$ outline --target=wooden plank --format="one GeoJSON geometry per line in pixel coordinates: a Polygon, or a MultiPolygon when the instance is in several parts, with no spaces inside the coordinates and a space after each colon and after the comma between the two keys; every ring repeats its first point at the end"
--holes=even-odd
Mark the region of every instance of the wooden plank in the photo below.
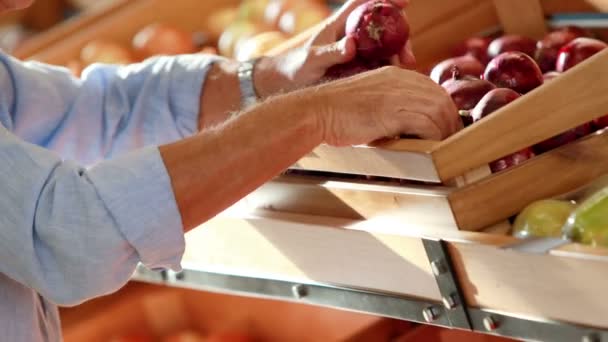
{"type": "Polygon", "coordinates": [[[541,39],[547,32],[543,9],[539,0],[493,0],[496,10],[504,31],[510,34],[517,34],[526,36],[537,39],[541,39]]]}
{"type": "Polygon", "coordinates": [[[451,51],[457,44],[466,39],[479,33],[497,26],[499,23],[494,6],[491,1],[483,1],[465,11],[459,13],[455,13],[451,19],[447,18],[443,21],[438,22],[434,25],[412,37],[412,42],[413,48],[417,61],[417,69],[423,72],[428,72],[435,64],[444,59],[451,57],[452,53],[451,51]]]}
{"type": "Polygon", "coordinates": [[[280,177],[264,185],[248,196],[238,205],[245,211],[264,210],[321,216],[329,216],[357,220],[372,219],[378,217],[390,217],[404,221],[403,228],[419,226],[435,229],[458,230],[447,197],[451,189],[436,186],[396,185],[379,182],[361,182],[345,181],[297,176],[292,177],[280,177]]]}
{"type": "Polygon", "coordinates": [[[221,217],[213,220],[187,234],[187,246],[183,263],[203,270],[247,276],[256,276],[295,281],[329,284],[367,290],[378,290],[389,293],[399,293],[432,300],[441,300],[440,294],[431,271],[422,242],[419,238],[403,236],[385,236],[366,232],[329,228],[340,227],[264,218],[235,218],[221,217]]]}
{"type": "Polygon", "coordinates": [[[604,328],[608,328],[608,301],[603,300],[608,283],[608,279],[605,275],[608,270],[608,257],[591,260],[579,257],[566,257],[550,255],[534,255],[499,249],[494,247],[464,243],[450,243],[449,248],[467,303],[474,307],[485,308],[534,317],[568,322],[604,328]]]}
{"type": "MultiPolygon", "coordinates": [[[[595,0],[540,0],[543,8],[543,12],[547,14],[565,13],[580,12],[585,12],[602,11],[602,7],[598,8],[591,3],[595,0]]],[[[604,7],[603,10],[604,11],[608,10],[608,7],[604,7]]]]}
{"type": "Polygon", "coordinates": [[[517,241],[514,237],[465,232],[402,229],[400,220],[364,221],[342,225],[337,219],[282,214],[269,216],[241,218],[219,217],[188,234],[185,264],[199,269],[232,274],[328,284],[434,300],[439,300],[439,293],[430,271],[420,237],[442,238],[447,241],[467,302],[474,307],[488,308],[512,313],[608,328],[608,302],[599,300],[608,285],[608,278],[602,276],[608,269],[608,250],[568,245],[546,255],[531,255],[501,248],[517,241]]]}
{"type": "Polygon", "coordinates": [[[446,180],[461,175],[467,171],[532,145],[605,114],[608,108],[608,99],[605,95],[608,91],[608,50],[600,53],[565,73],[559,78],[542,86],[499,110],[491,116],[460,132],[443,141],[433,153],[436,167],[441,179],[446,180]]]}
{"type": "MultiPolygon", "coordinates": [[[[417,180],[440,183],[440,180],[435,170],[435,166],[430,154],[422,152],[403,152],[396,150],[367,146],[345,147],[337,148],[325,145],[321,145],[313,151],[299,160],[293,167],[302,169],[331,172],[355,174],[417,180]]],[[[418,148],[420,144],[412,144],[413,149],[418,148]]]]}
{"type": "Polygon", "coordinates": [[[597,178],[608,172],[608,130],[600,134],[596,134],[549,152],[519,166],[452,192],[448,195],[450,203],[460,229],[469,230],[478,230],[518,213],[530,203],[537,200],[554,197],[575,190],[588,184],[597,178]]]}
{"type": "Polygon", "coordinates": [[[120,10],[134,1],[128,0],[116,0],[101,6],[95,6],[94,9],[85,11],[74,18],[57,25],[50,29],[37,34],[20,45],[13,53],[15,57],[24,59],[37,53],[42,50],[50,47],[59,41],[95,23],[120,10]]]}

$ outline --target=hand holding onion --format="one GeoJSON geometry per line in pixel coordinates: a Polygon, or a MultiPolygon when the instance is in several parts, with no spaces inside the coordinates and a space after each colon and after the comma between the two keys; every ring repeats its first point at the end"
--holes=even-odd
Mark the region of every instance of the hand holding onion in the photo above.
{"type": "Polygon", "coordinates": [[[303,47],[272,58],[268,63],[272,63],[277,72],[277,78],[282,80],[280,89],[272,89],[269,93],[295,89],[318,83],[329,75],[338,76],[330,78],[338,78],[388,65],[394,65],[404,67],[411,67],[416,62],[408,42],[409,28],[403,9],[408,2],[407,0],[351,0],[344,4],[342,8],[327,20],[323,28],[303,47]],[[364,58],[364,63],[359,61],[364,58]]]}

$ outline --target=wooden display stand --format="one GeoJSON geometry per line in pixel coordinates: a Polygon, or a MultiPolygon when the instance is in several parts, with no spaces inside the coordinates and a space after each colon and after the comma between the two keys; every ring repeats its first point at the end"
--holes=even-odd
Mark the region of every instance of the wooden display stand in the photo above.
{"type": "MultiPolygon", "coordinates": [[[[340,174],[368,175],[423,182],[402,184],[321,177],[283,176],[267,184],[222,215],[189,234],[185,261],[186,270],[236,276],[245,281],[262,280],[312,284],[390,295],[392,299],[413,298],[436,304],[447,298],[438,286],[424,242],[437,239],[445,240],[455,275],[471,320],[470,329],[509,336],[530,338],[540,331],[514,333],[505,316],[502,326],[494,327],[489,312],[493,310],[520,316],[553,320],[582,326],[561,335],[582,337],[588,327],[608,329],[608,303],[602,299],[608,284],[608,254],[607,250],[570,244],[531,253],[508,247],[520,241],[503,234],[511,228],[504,221],[535,200],[572,193],[608,172],[608,132],[599,132],[503,172],[491,175],[486,164],[608,113],[608,51],[605,51],[445,141],[398,140],[376,145],[341,148],[321,146],[296,164],[296,168],[340,174]]],[[[408,13],[412,27],[413,46],[422,71],[450,55],[450,48],[465,38],[503,27],[507,32],[524,33],[537,37],[546,30],[543,16],[561,12],[608,11],[606,1],[560,0],[511,1],[493,0],[412,0],[408,13]]],[[[159,19],[192,30],[204,29],[206,15],[219,6],[217,1],[173,0],[138,0],[87,25],[71,36],[36,52],[31,58],[62,65],[78,55],[80,48],[92,37],[127,43],[135,32],[145,24],[159,19]]],[[[415,316],[390,314],[392,307],[370,310],[333,302],[333,306],[403,318],[415,316]]],[[[311,29],[276,50],[275,54],[301,44],[316,30],[311,29]]],[[[204,286],[205,280],[164,280],[160,282],[204,286]]],[[[258,288],[245,292],[256,295],[258,288]]],[[[325,302],[311,300],[312,305],[325,302]]]]}
{"type": "MultiPolygon", "coordinates": [[[[391,215],[397,210],[402,214],[410,209],[411,197],[403,194],[421,194],[412,207],[426,212],[441,208],[435,218],[443,228],[466,230],[480,230],[503,222],[520,211],[530,202],[575,190],[608,171],[607,134],[596,134],[561,148],[539,156],[520,166],[491,176],[486,164],[605,114],[608,109],[608,51],[599,54],[550,83],[541,87],[482,121],[441,142],[418,140],[399,140],[367,146],[340,148],[321,146],[300,160],[294,167],[307,170],[386,177],[434,183],[443,188],[437,193],[437,186],[380,186],[369,192],[361,182],[341,183],[338,191],[329,186],[317,189],[318,211],[308,212],[317,215],[335,215],[326,210],[334,199],[341,190],[348,189],[357,194],[345,200],[357,212],[347,217],[355,219],[391,215]],[[368,210],[369,203],[385,202],[390,196],[396,200],[388,206],[376,206],[368,210]]],[[[602,9],[601,4],[591,6],[588,2],[555,0],[512,2],[486,0],[480,1],[464,0],[452,1],[413,1],[408,10],[412,28],[413,44],[421,70],[450,55],[450,49],[465,38],[494,29],[504,23],[506,30],[538,36],[545,28],[543,13],[549,15],[563,11],[585,11],[602,9]],[[525,16],[519,15],[521,6],[526,7],[525,16]]],[[[65,64],[77,57],[82,46],[92,38],[108,39],[127,44],[135,32],[147,23],[155,21],[169,22],[192,31],[205,30],[205,18],[219,7],[235,5],[237,1],[217,3],[212,1],[179,0],[168,3],[158,0],[140,0],[132,2],[119,3],[103,14],[92,15],[87,24],[71,24],[79,30],[61,40],[51,39],[44,49],[29,50],[28,57],[50,63],[65,64]]],[[[272,208],[283,207],[290,212],[302,213],[302,204],[292,201],[291,207],[262,198],[259,207],[272,208]]],[[[310,181],[291,177],[288,182],[291,188],[284,190],[293,194],[296,188],[311,190],[314,186],[310,181]]],[[[313,28],[270,53],[278,53],[302,43],[314,32],[313,28]]],[[[305,196],[293,196],[304,201],[305,196]]],[[[415,223],[426,224],[424,219],[415,223]]]]}

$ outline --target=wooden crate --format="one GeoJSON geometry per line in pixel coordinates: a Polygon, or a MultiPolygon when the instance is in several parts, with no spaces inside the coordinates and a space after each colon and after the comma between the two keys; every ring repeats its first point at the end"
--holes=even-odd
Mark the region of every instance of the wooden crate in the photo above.
{"type": "Polygon", "coordinates": [[[204,335],[209,333],[236,332],[254,337],[256,341],[347,341],[351,342],[364,341],[387,341],[394,337],[399,336],[412,327],[408,323],[366,315],[298,304],[206,292],[132,283],[116,294],[98,299],[74,308],[61,309],[63,335],[66,342],[94,341],[107,342],[115,338],[126,336],[143,335],[157,340],[182,331],[195,331],[204,335]]]}
{"type": "MultiPolygon", "coordinates": [[[[374,211],[372,215],[392,213],[399,208],[406,211],[408,204],[420,209],[420,202],[430,199],[426,212],[437,210],[442,225],[452,222],[452,226],[464,230],[476,230],[499,223],[523,209],[530,202],[573,190],[608,172],[607,132],[598,133],[537,157],[519,166],[491,176],[486,164],[608,113],[608,98],[604,95],[608,89],[608,51],[604,51],[550,83],[537,89],[478,123],[441,142],[420,140],[399,140],[349,148],[319,147],[296,164],[299,169],[415,180],[451,186],[438,193],[433,187],[384,187],[377,191],[366,191],[360,184],[340,185],[340,191],[328,190],[333,193],[342,192],[344,187],[362,190],[345,200],[357,209],[369,203],[388,203],[383,210],[374,211]],[[421,193],[425,194],[413,201],[406,201],[404,193],[421,193]]],[[[508,33],[517,33],[539,38],[546,32],[545,16],[562,12],[606,11],[608,6],[604,1],[541,1],[461,0],[448,2],[447,1],[412,1],[408,11],[412,27],[413,46],[421,70],[426,70],[439,61],[450,56],[451,48],[468,37],[501,28],[508,33]]],[[[309,30],[271,53],[280,53],[301,43],[315,30],[309,30]]],[[[364,210],[359,216],[369,218],[371,210],[364,210]]],[[[331,196],[325,200],[330,202],[335,196],[331,196]]],[[[414,222],[426,224],[428,220],[414,222]]],[[[324,186],[322,192],[332,187],[324,186]]]]}

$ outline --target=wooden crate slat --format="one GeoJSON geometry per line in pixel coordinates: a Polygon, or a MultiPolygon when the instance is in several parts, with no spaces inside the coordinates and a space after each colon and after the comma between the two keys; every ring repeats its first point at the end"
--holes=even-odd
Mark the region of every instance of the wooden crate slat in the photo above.
{"type": "Polygon", "coordinates": [[[413,179],[432,182],[441,182],[435,170],[435,166],[430,154],[416,151],[406,152],[396,151],[382,148],[366,147],[344,147],[338,148],[326,145],[321,145],[313,151],[299,160],[293,167],[298,168],[321,171],[359,174],[363,175],[413,179]]]}
{"type": "Polygon", "coordinates": [[[444,238],[447,242],[467,303],[473,307],[488,308],[540,318],[547,318],[594,326],[608,326],[608,302],[599,300],[608,285],[608,278],[603,276],[608,268],[608,250],[568,245],[545,255],[533,255],[500,248],[518,241],[513,237],[476,233],[403,230],[399,220],[384,221],[382,225],[369,221],[343,225],[336,219],[280,214],[275,216],[243,218],[218,217],[200,229],[188,234],[185,264],[200,269],[249,276],[257,276],[296,281],[308,281],[384,292],[431,300],[441,299],[419,236],[444,238]]]}
{"type": "Polygon", "coordinates": [[[596,134],[540,156],[530,162],[452,192],[448,196],[459,227],[466,230],[477,230],[518,213],[530,203],[537,200],[554,197],[580,188],[588,184],[598,177],[608,173],[608,130],[600,134],[596,134]]]}
{"type": "Polygon", "coordinates": [[[446,180],[458,176],[471,169],[520,150],[608,113],[608,99],[605,95],[608,91],[608,49],[570,70],[554,80],[533,91],[472,126],[443,141],[433,154],[440,178],[446,180]]]}
{"type": "Polygon", "coordinates": [[[349,286],[355,288],[369,290],[381,290],[388,293],[408,293],[414,297],[437,300],[441,297],[427,259],[425,250],[420,239],[402,236],[388,239],[361,231],[349,231],[324,225],[290,222],[281,220],[258,218],[245,219],[221,217],[210,221],[202,227],[187,234],[187,248],[183,261],[184,265],[192,265],[203,270],[240,275],[268,277],[275,279],[349,286]]]}
{"type": "Polygon", "coordinates": [[[467,303],[474,307],[502,310],[510,313],[600,327],[608,327],[608,301],[602,300],[608,284],[608,279],[605,275],[608,270],[608,258],[606,253],[594,260],[589,260],[583,257],[565,257],[550,255],[533,255],[498,249],[494,247],[463,243],[450,243],[449,248],[467,303]]]}
{"type": "Polygon", "coordinates": [[[382,184],[373,184],[315,179],[298,176],[277,178],[264,185],[245,198],[239,205],[247,210],[265,210],[301,214],[338,217],[356,220],[372,219],[378,217],[400,218],[404,223],[404,227],[411,226],[425,227],[429,229],[435,229],[458,230],[447,196],[451,189],[443,187],[419,186],[410,185],[406,186],[382,184]]]}
{"type": "Polygon", "coordinates": [[[55,26],[51,29],[41,32],[18,46],[13,55],[19,58],[27,58],[45,49],[53,49],[53,45],[64,39],[69,39],[69,36],[76,33],[80,30],[88,27],[114,13],[121,10],[133,2],[129,0],[116,0],[105,5],[93,7],[94,9],[86,11],[74,18],[55,26]]]}
{"type": "Polygon", "coordinates": [[[518,34],[537,39],[541,39],[547,32],[543,9],[539,0],[493,0],[494,5],[503,28],[504,32],[512,34],[518,34]]]}

